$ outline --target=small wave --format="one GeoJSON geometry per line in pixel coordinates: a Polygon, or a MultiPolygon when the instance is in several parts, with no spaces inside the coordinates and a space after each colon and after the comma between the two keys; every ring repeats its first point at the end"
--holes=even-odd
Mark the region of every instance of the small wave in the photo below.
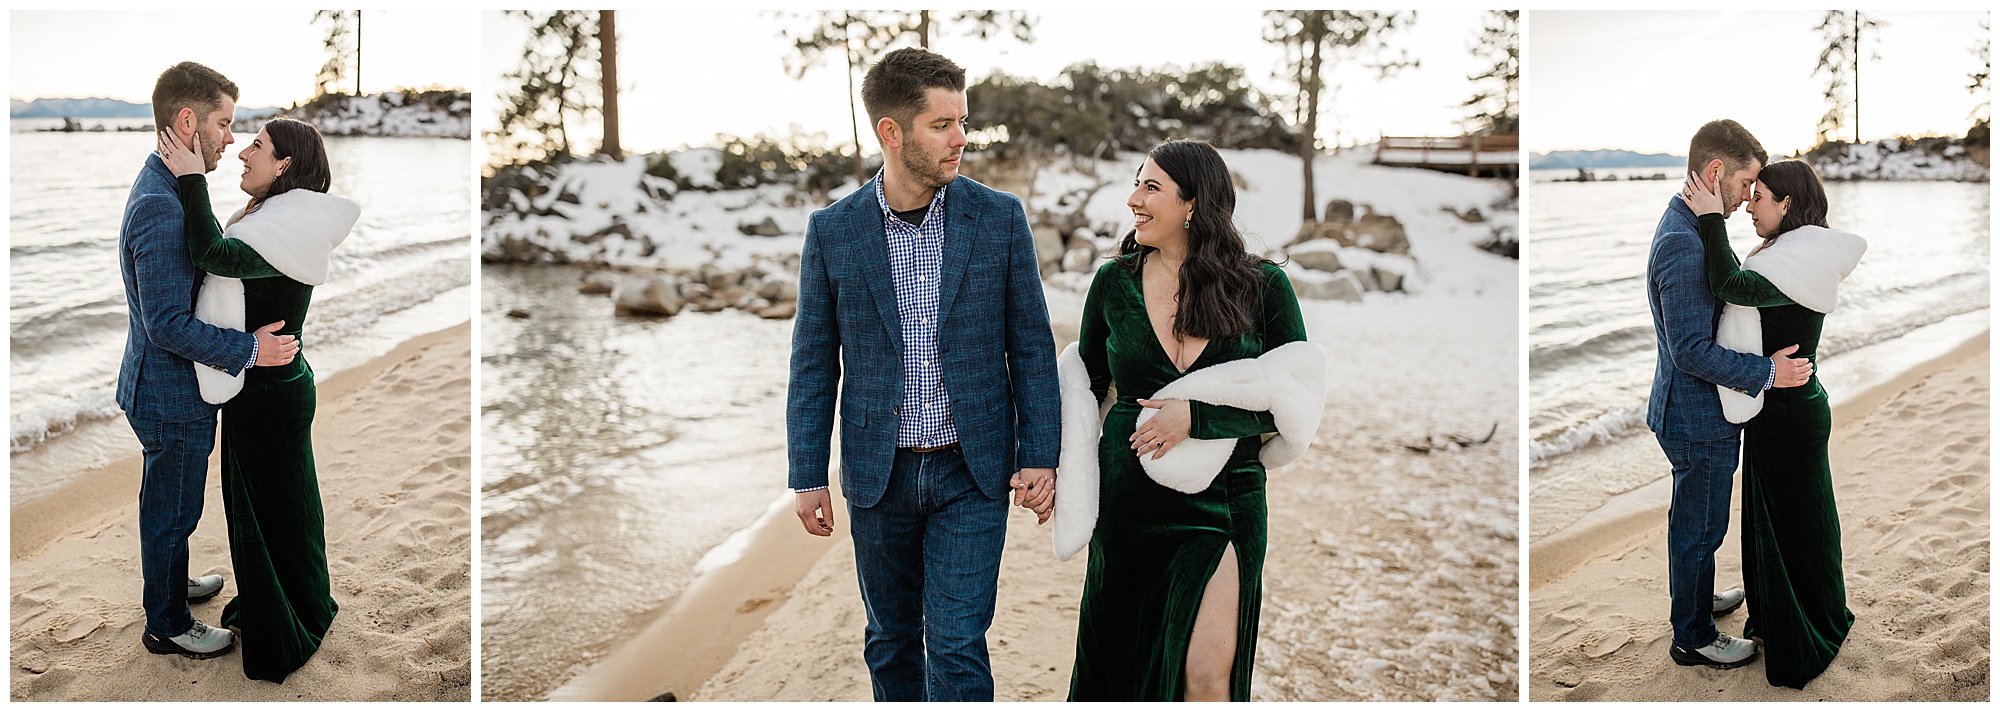
{"type": "Polygon", "coordinates": [[[10,426],[10,452],[15,453],[26,452],[47,441],[70,432],[83,423],[120,417],[123,411],[115,402],[115,386],[93,389],[57,402],[34,407],[13,414],[10,426]]]}
{"type": "Polygon", "coordinates": [[[1555,344],[1544,344],[1531,347],[1529,358],[1531,373],[1547,373],[1589,360],[1631,356],[1649,350],[1653,333],[1650,323],[1623,327],[1590,336],[1579,342],[1555,344]]]}
{"type": "Polygon", "coordinates": [[[1645,428],[1645,420],[1648,400],[1643,398],[1634,403],[1627,403],[1554,435],[1533,442],[1530,446],[1531,468],[1542,468],[1555,458],[1581,449],[1595,443],[1609,443],[1645,428]]]}

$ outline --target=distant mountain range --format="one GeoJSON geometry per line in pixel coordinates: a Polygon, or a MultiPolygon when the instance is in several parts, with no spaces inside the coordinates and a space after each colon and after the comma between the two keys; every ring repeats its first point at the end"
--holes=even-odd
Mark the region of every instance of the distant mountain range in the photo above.
{"type": "Polygon", "coordinates": [[[1680,166],[1686,163],[1687,157],[1661,153],[1641,153],[1625,150],[1608,149],[1581,151],[1557,151],[1530,154],[1530,170],[1553,169],[1680,166]]]}
{"type": "MultiPolygon", "coordinates": [[[[31,101],[10,98],[10,118],[148,118],[152,116],[150,105],[107,98],[91,97],[87,98],[42,98],[31,101]]],[[[269,116],[279,110],[273,107],[255,108],[238,106],[235,119],[269,116]]]]}

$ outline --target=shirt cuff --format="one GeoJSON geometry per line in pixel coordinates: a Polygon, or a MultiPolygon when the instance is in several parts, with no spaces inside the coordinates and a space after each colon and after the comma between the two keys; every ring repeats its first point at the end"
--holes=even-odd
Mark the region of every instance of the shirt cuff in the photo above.
{"type": "Polygon", "coordinates": [[[255,366],[257,361],[259,348],[258,342],[253,336],[253,345],[252,352],[248,360],[243,367],[246,370],[255,366]]]}
{"type": "Polygon", "coordinates": [[[823,486],[804,488],[799,488],[791,489],[793,493],[798,494],[829,489],[828,486],[823,486]]]}
{"type": "Polygon", "coordinates": [[[1775,361],[1773,361],[1771,370],[1763,386],[1763,390],[1759,391],[1760,394],[1765,391],[1771,390],[1775,383],[1776,367],[1775,361]]]}

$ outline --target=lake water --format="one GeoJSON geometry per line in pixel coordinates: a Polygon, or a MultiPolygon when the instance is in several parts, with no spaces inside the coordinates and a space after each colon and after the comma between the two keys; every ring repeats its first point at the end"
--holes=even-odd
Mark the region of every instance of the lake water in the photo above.
{"type": "Polygon", "coordinates": [[[685,313],[671,319],[614,317],[609,297],[578,294],[582,270],[573,267],[486,265],[481,269],[481,547],[482,697],[493,700],[537,700],[610,651],[656,616],[694,580],[703,556],[787,494],[784,413],[792,321],[764,320],[741,312],[685,313]]]}
{"type": "MultiPolygon", "coordinates": [[[[1573,170],[1530,172],[1530,403],[1531,459],[1537,467],[1592,443],[1645,431],[1644,414],[1654,368],[1655,346],[1643,279],[1652,233],[1680,181],[1549,182],[1576,174],[1573,170]]],[[[1845,182],[1827,184],[1830,226],[1866,237],[1870,250],[1842,286],[1839,307],[1827,320],[1819,354],[1834,359],[1820,367],[1822,378],[1834,378],[1841,354],[1866,346],[1890,342],[1913,331],[1950,322],[1961,331],[1983,328],[1952,317],[1977,313],[1990,307],[1990,191],[1987,183],[1917,182],[1845,182]]],[[[1739,256],[1758,243],[1746,212],[1738,210],[1728,223],[1739,256]]],[[[1678,168],[1627,171],[1676,174],[1678,168]]]]}
{"type": "MultiPolygon", "coordinates": [[[[10,288],[10,425],[11,505],[47,494],[86,469],[140,451],[113,399],[127,329],[127,315],[117,253],[119,227],[131,185],[155,144],[151,131],[54,133],[37,130],[60,125],[61,119],[23,119],[11,121],[10,288]]],[[[320,379],[379,355],[406,339],[470,320],[471,304],[470,141],[449,139],[327,138],[334,192],[361,203],[361,221],[335,254],[328,284],[317,288],[304,342],[320,379]]],[[[243,167],[234,154],[254,136],[239,134],[210,178],[211,201],[224,216],[246,202],[236,180],[243,167]]],[[[145,119],[83,119],[83,125],[147,126],[145,119]]]]}

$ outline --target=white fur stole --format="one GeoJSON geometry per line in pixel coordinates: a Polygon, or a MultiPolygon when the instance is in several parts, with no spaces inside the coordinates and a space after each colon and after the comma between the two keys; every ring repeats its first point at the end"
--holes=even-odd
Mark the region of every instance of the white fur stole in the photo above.
{"type": "MultiPolygon", "coordinates": [[[[1866,240],[1853,234],[1808,224],[1785,233],[1742,262],[1741,270],[1758,272],[1794,302],[1819,313],[1830,314],[1837,305],[1839,284],[1857,266],[1867,247],[1866,240]]],[[[1734,351],[1762,356],[1761,316],[1756,308],[1726,303],[1716,337],[1717,344],[1734,351]]],[[[1764,392],[1751,396],[1717,385],[1725,418],[1733,423],[1746,423],[1759,413],[1764,402],[1764,392]]]]}
{"type": "MultiPolygon", "coordinates": [[[[1301,340],[1283,345],[1253,359],[1241,359],[1211,366],[1183,376],[1155,392],[1151,399],[1179,399],[1272,413],[1278,433],[1263,444],[1258,457],[1268,470],[1291,463],[1304,453],[1315,436],[1325,408],[1328,357],[1322,346],[1301,340]]],[[[1099,440],[1108,403],[1100,407],[1090,389],[1090,378],[1074,342],[1057,359],[1062,406],[1062,466],[1057,481],[1053,542],[1057,558],[1065,561],[1089,544],[1100,507],[1099,440]]],[[[1198,493],[1208,488],[1236,447],[1236,439],[1206,440],[1187,438],[1159,458],[1140,457],[1141,465],[1153,481],[1183,493],[1198,493]]],[[[1141,425],[1158,412],[1144,407],[1135,422],[1141,425]]]]}
{"type": "MultiPolygon", "coordinates": [[[[360,206],[351,199],[297,188],[265,200],[256,212],[245,215],[239,209],[223,235],[224,239],[236,239],[245,243],[285,276],[310,286],[324,284],[330,271],[330,254],[349,234],[359,218],[360,206]]],[[[206,276],[193,309],[197,320],[222,328],[247,332],[245,298],[241,280],[210,274],[206,276]]],[[[245,372],[229,373],[196,363],[196,374],[202,398],[210,404],[223,404],[242,389],[245,372]]]]}

